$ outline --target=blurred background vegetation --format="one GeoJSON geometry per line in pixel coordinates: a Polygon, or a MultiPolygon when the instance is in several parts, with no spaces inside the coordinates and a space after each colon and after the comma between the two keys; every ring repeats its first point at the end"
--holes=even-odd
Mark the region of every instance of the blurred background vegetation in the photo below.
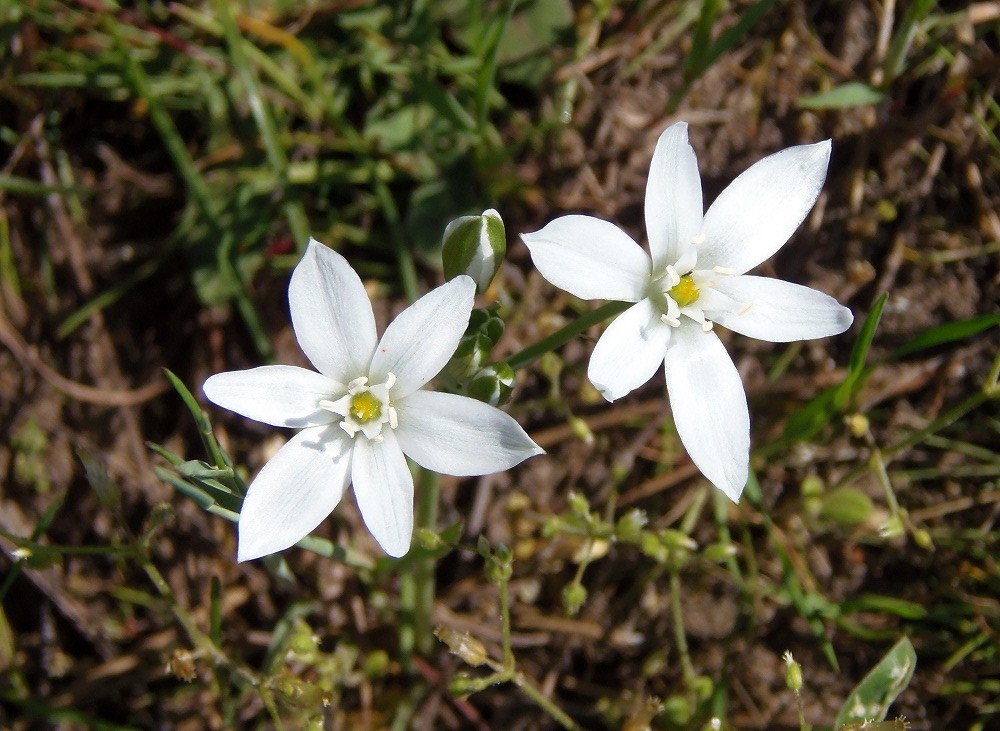
{"type": "Polygon", "coordinates": [[[916,672],[886,718],[906,715],[911,729],[993,729],[1000,718],[1000,419],[997,384],[1000,312],[1000,3],[873,0],[535,0],[156,2],[4,0],[0,15],[0,727],[14,729],[445,728],[793,729],[844,725],[853,687],[904,634],[916,648],[916,672]],[[520,373],[510,410],[549,453],[506,474],[468,481],[442,477],[438,524],[448,545],[423,547],[398,565],[380,556],[349,499],[319,529],[313,551],[293,549],[278,559],[237,566],[233,527],[216,498],[258,468],[286,436],[213,409],[214,436],[177,394],[213,373],[272,361],[303,363],[287,321],[286,280],[310,234],[346,255],[371,290],[380,322],[441,279],[439,241],[449,219],[495,207],[507,223],[509,260],[491,294],[507,324],[494,356],[510,356],[588,309],[540,280],[516,235],[574,210],[617,220],[641,241],[644,180],[658,134],[676,119],[689,121],[709,200],[753,161],[788,145],[834,139],[826,190],[800,232],[764,270],[826,291],[855,311],[856,326],[841,338],[784,346],[733,338],[728,343],[751,396],[756,473],[739,507],[718,498],[687,460],[674,433],[660,379],[608,407],[585,381],[586,362],[599,328],[520,373]],[[432,570],[437,597],[412,597],[407,576],[432,570]],[[481,653],[512,674],[479,688],[481,653]],[[786,686],[786,649],[802,664],[800,693],[786,686]],[[240,467],[221,471],[215,437],[240,467]]]}

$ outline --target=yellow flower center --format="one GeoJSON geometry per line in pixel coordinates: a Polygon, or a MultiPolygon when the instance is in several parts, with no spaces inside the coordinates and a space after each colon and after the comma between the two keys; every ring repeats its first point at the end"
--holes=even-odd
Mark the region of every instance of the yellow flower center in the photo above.
{"type": "Polygon", "coordinates": [[[698,300],[700,295],[696,285],[691,275],[683,275],[677,285],[668,290],[668,294],[681,308],[692,304],[698,300]]]}
{"type": "Polygon", "coordinates": [[[381,417],[382,403],[367,390],[353,396],[350,402],[350,413],[359,424],[363,424],[381,417]]]}

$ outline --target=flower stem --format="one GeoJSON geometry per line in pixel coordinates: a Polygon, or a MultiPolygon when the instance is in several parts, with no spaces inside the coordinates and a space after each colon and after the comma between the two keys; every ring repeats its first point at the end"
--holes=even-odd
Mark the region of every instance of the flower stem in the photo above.
{"type": "MultiPolygon", "coordinates": [[[[432,624],[431,620],[436,593],[435,572],[436,559],[432,556],[420,560],[415,566],[416,591],[414,611],[414,621],[415,643],[417,650],[421,652],[429,652],[433,645],[432,624]]],[[[417,528],[426,528],[432,531],[436,530],[440,492],[439,474],[424,469],[422,473],[421,487],[418,499],[416,522],[417,528]]]]}
{"type": "Polygon", "coordinates": [[[626,310],[633,303],[613,301],[609,302],[594,310],[587,312],[554,333],[523,349],[507,360],[508,365],[515,370],[525,367],[542,355],[564,344],[586,330],[593,325],[600,323],[626,310]]]}
{"type": "Polygon", "coordinates": [[[694,688],[696,676],[690,656],[686,636],[683,619],[683,613],[681,601],[681,588],[679,570],[671,567],[669,578],[671,616],[677,648],[681,664],[682,673],[685,685],[689,689],[694,688]]]}

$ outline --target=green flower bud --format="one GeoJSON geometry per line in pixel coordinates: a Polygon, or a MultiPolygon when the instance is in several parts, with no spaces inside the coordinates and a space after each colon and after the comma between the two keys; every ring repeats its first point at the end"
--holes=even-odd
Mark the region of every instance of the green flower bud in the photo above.
{"type": "Polygon", "coordinates": [[[711,544],[704,549],[703,555],[707,560],[715,562],[722,562],[734,557],[737,553],[737,548],[732,542],[719,542],[711,544]]]}
{"type": "Polygon", "coordinates": [[[430,550],[436,550],[445,546],[445,543],[437,532],[431,529],[424,527],[418,527],[414,533],[414,537],[417,544],[421,547],[430,550]]]}
{"type": "Polygon", "coordinates": [[[618,540],[634,543],[640,540],[641,532],[648,521],[645,511],[634,508],[619,518],[615,528],[615,534],[618,540]]]}
{"type": "Polygon", "coordinates": [[[503,222],[497,211],[490,209],[478,216],[466,216],[455,219],[448,224],[444,232],[442,254],[445,279],[450,280],[461,274],[469,275],[476,283],[478,293],[485,292],[504,259],[506,247],[506,236],[503,222]]]}
{"type": "Polygon", "coordinates": [[[803,684],[802,670],[801,665],[794,660],[790,651],[786,651],[783,657],[786,664],[786,686],[797,694],[801,689],[803,684]]]}
{"type": "Polygon", "coordinates": [[[562,592],[562,604],[568,616],[576,616],[587,598],[587,590],[582,584],[574,582],[565,586],[562,592]]]}
{"type": "Polygon", "coordinates": [[[494,406],[502,405],[508,401],[514,384],[515,372],[506,362],[500,362],[481,369],[473,376],[468,386],[467,395],[478,400],[494,406]]]}

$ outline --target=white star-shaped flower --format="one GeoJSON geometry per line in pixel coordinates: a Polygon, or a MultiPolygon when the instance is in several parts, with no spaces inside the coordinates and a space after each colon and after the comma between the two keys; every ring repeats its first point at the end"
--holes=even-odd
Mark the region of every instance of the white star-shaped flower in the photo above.
{"type": "Polygon", "coordinates": [[[202,390],[211,401],[246,417],[272,425],[302,429],[269,460],[248,488],[239,519],[238,561],[244,561],[286,549],[310,533],[337,505],[350,482],[366,525],[385,552],[398,558],[409,550],[413,525],[413,480],[403,454],[427,470],[466,477],[505,470],[542,451],[509,414],[470,398],[423,389],[451,358],[467,326],[474,301],[475,283],[464,274],[429,292],[401,313],[378,340],[372,307],[359,277],[342,256],[312,239],[290,279],[289,301],[293,327],[300,347],[319,372],[293,366],[277,365],[217,374],[207,379],[202,390]]]}
{"type": "Polygon", "coordinates": [[[580,298],[636,302],[612,323],[598,341],[589,364],[588,377],[608,401],[615,401],[646,382],[664,361],[668,394],[678,433],[692,460],[712,483],[737,502],[748,478],[750,433],[746,397],[739,374],[712,327],[713,322],[745,335],[773,342],[787,342],[839,334],[853,323],[851,312],[824,293],[792,283],[743,274],[773,255],[793,234],[813,206],[825,179],[831,151],[831,142],[792,147],[762,159],[736,178],[703,214],[701,183],[695,154],[687,139],[687,123],[676,123],[663,132],[654,151],[646,192],[645,217],[651,256],[617,226],[591,216],[571,215],[558,218],[536,233],[522,235],[537,268],[548,281],[580,298]]]}

